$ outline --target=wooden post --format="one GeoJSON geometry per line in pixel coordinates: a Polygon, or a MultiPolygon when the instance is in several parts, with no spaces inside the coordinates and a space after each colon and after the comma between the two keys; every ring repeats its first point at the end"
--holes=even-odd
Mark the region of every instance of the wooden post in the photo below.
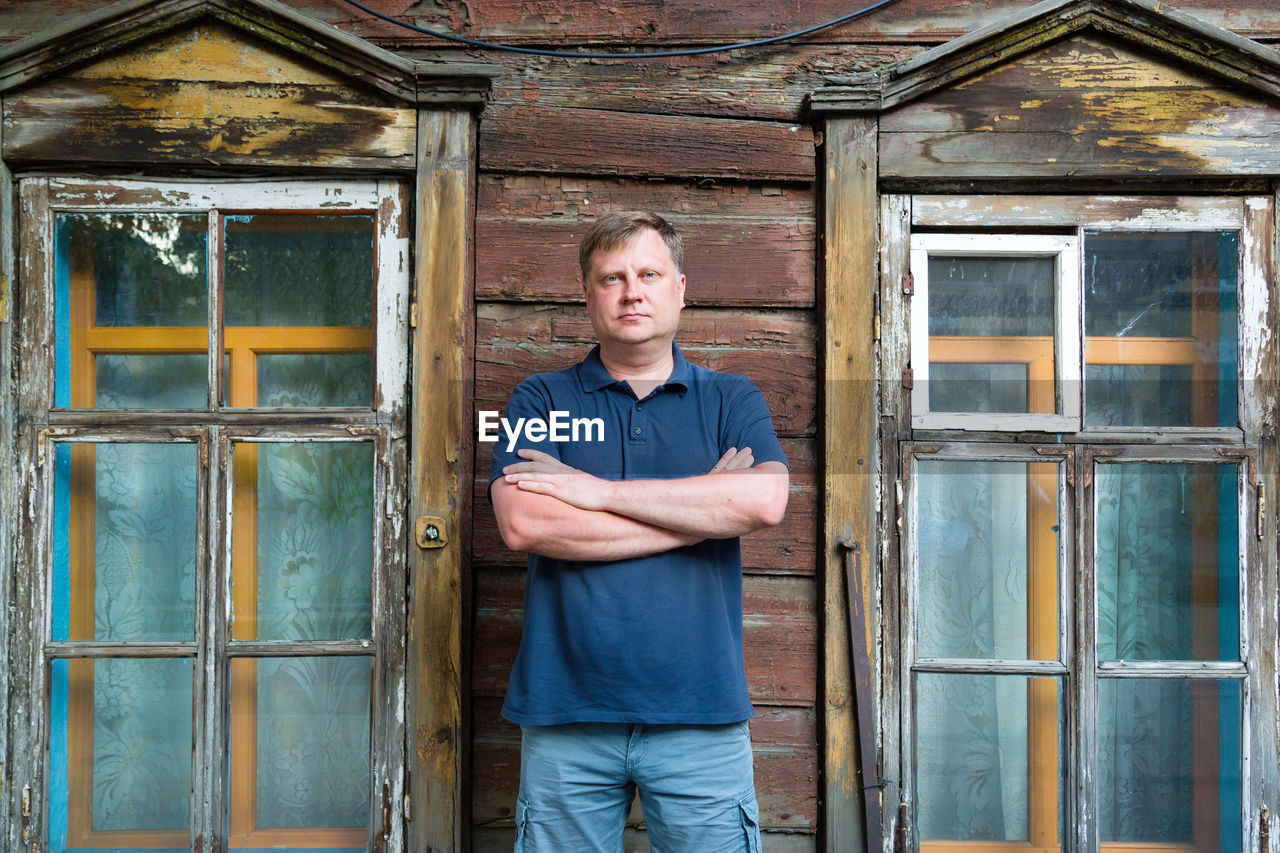
{"type": "Polygon", "coordinates": [[[825,210],[824,349],[825,392],[823,404],[823,431],[825,448],[824,550],[825,818],[825,850],[847,852],[866,850],[862,819],[860,767],[873,766],[877,756],[859,756],[854,701],[870,701],[876,686],[853,684],[849,632],[839,542],[857,543],[866,557],[861,563],[867,650],[873,661],[878,629],[876,506],[877,461],[875,403],[875,298],[878,288],[877,118],[873,114],[834,115],[827,120],[825,146],[825,210]]]}
{"type": "MultiPolygon", "coordinates": [[[[5,163],[0,162],[0,471],[15,472],[13,427],[14,423],[11,352],[12,348],[12,298],[15,266],[14,253],[15,199],[11,172],[5,163]]],[[[0,601],[7,604],[0,608],[0,637],[5,638],[5,648],[9,649],[9,575],[14,564],[12,547],[13,509],[19,490],[20,477],[8,476],[0,486],[0,566],[0,601]]],[[[9,814],[5,808],[5,796],[10,790],[11,770],[7,762],[8,728],[0,726],[0,815],[9,814]]],[[[0,655],[0,684],[9,685],[10,660],[7,652],[0,655]]],[[[6,689],[0,708],[5,720],[9,719],[10,692],[6,689]]],[[[0,151],[3,147],[3,127],[0,125],[0,151]]],[[[4,836],[0,832],[0,845],[4,836]]]]}
{"type": "Polygon", "coordinates": [[[471,311],[471,219],[475,129],[470,113],[460,110],[424,110],[419,116],[417,165],[415,327],[413,334],[410,519],[415,539],[410,545],[410,616],[407,682],[409,691],[408,760],[410,775],[409,850],[442,853],[462,850],[462,759],[466,750],[462,723],[463,671],[462,636],[469,531],[462,529],[471,485],[470,357],[474,323],[471,311]],[[438,518],[436,523],[419,525],[417,519],[438,518]]]}

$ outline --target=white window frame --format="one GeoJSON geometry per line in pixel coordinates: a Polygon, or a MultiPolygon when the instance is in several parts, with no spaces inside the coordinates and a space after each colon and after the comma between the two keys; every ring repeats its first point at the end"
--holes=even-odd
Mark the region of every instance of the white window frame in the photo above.
{"type": "Polygon", "coordinates": [[[915,294],[909,299],[910,359],[914,377],[910,398],[913,429],[956,429],[992,432],[1045,431],[1073,434],[1084,432],[1091,441],[1153,433],[1195,435],[1226,440],[1258,435],[1268,418],[1257,395],[1239,394],[1237,427],[1085,427],[1083,423],[1083,350],[1084,334],[1082,269],[1083,235],[1091,231],[1140,232],[1236,231],[1239,235],[1239,271],[1237,316],[1239,388],[1267,372],[1264,363],[1269,331],[1256,329],[1257,320],[1269,312],[1270,222],[1273,199],[1267,196],[1165,197],[1105,196],[949,196],[924,194],[910,197],[910,270],[915,282],[915,294]],[[1070,391],[1073,402],[1062,399],[1063,413],[1052,415],[946,413],[928,411],[928,255],[932,253],[995,255],[1052,235],[981,232],[974,229],[1055,229],[1076,239],[1074,274],[1068,281],[1059,273],[1060,284],[1072,291],[1056,305],[1075,314],[1070,326],[1060,324],[1054,358],[1066,357],[1062,330],[1077,329],[1071,364],[1059,369],[1058,388],[1070,391]],[[931,229],[964,229],[965,233],[943,233],[931,229]],[[1069,405],[1076,415],[1069,423],[1064,409],[1069,405]],[[979,240],[990,249],[978,248],[979,240]]]}
{"type": "Polygon", "coordinates": [[[911,314],[911,338],[913,374],[912,401],[913,427],[940,429],[1074,431],[1081,422],[1081,395],[1070,391],[1080,387],[1082,331],[1080,256],[1080,242],[1077,236],[989,234],[926,234],[913,235],[911,242],[911,267],[915,285],[911,314]],[[1054,316],[1055,413],[999,413],[933,412],[929,405],[929,258],[934,255],[969,257],[1053,258],[1055,271],[1054,316]]]}

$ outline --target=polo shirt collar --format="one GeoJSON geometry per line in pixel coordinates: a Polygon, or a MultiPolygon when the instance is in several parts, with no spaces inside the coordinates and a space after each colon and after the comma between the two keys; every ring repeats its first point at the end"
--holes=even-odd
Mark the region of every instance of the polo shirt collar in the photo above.
{"type": "MultiPolygon", "coordinates": [[[[580,366],[579,377],[584,392],[594,392],[617,383],[604,367],[599,354],[599,345],[595,345],[580,366]]],[[[674,387],[687,391],[692,375],[691,366],[684,357],[678,345],[673,342],[673,368],[669,377],[662,387],[674,387]]]]}

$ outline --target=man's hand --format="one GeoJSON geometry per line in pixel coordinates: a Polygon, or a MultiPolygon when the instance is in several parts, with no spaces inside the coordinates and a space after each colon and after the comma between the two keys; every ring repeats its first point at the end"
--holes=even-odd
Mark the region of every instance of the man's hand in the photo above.
{"type": "Polygon", "coordinates": [[[522,490],[551,496],[578,508],[593,511],[603,510],[608,502],[608,491],[611,487],[611,482],[577,470],[544,452],[531,449],[520,449],[517,454],[526,461],[505,466],[503,470],[505,482],[516,485],[522,490]]]}
{"type": "Polygon", "coordinates": [[[754,463],[751,447],[745,447],[740,450],[736,448],[730,448],[708,473],[713,474],[729,471],[751,468],[754,463]]]}

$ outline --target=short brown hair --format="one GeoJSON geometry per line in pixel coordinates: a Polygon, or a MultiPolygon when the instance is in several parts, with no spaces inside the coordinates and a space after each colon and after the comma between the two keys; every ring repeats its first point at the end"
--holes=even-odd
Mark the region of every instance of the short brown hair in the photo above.
{"type": "Polygon", "coordinates": [[[642,230],[651,229],[658,233],[668,248],[678,273],[683,269],[683,239],[677,230],[664,218],[654,213],[643,211],[619,211],[603,216],[590,226],[584,235],[579,250],[579,261],[583,281],[588,282],[590,266],[593,255],[598,251],[609,251],[626,245],[642,230]]]}

